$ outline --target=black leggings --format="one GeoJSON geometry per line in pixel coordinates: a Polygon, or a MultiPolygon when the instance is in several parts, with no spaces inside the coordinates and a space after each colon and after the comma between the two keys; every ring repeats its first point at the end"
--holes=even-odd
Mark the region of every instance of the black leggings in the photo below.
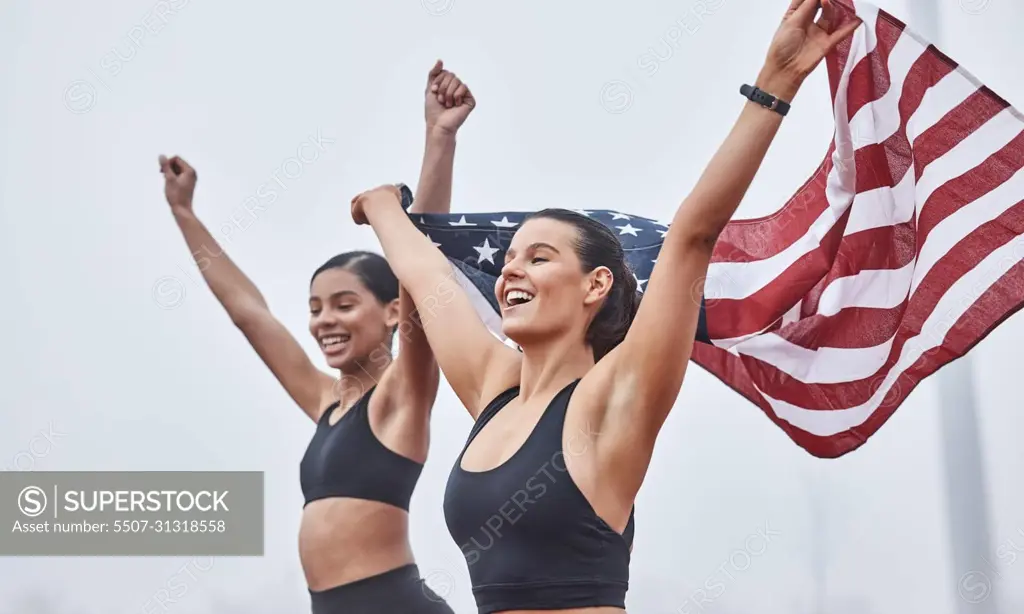
{"type": "Polygon", "coordinates": [[[312,614],[455,614],[444,600],[430,589],[420,577],[417,565],[411,564],[381,574],[322,591],[310,591],[312,608],[312,614]]]}

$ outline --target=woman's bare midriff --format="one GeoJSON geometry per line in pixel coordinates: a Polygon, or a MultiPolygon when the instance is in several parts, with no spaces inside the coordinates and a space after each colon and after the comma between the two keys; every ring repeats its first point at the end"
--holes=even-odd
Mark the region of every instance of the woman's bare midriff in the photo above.
{"type": "Polygon", "coordinates": [[[408,513],[393,506],[377,502],[342,498],[329,498],[312,502],[304,508],[300,527],[299,544],[300,557],[309,589],[321,591],[369,577],[409,564],[414,560],[408,538],[408,513]]]}

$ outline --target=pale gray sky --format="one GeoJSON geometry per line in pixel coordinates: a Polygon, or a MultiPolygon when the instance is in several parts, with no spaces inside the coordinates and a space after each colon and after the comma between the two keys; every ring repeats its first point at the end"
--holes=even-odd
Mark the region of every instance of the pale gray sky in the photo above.
{"type": "MultiPolygon", "coordinates": [[[[191,561],[175,558],[0,559],[0,613],[29,614],[19,599],[44,591],[67,614],[137,614],[176,575],[189,589],[170,609],[174,613],[303,611],[309,606],[295,545],[302,504],[297,467],[314,427],[290,402],[197,276],[162,195],[158,153],[183,154],[199,171],[196,211],[215,233],[235,215],[237,226],[224,244],[263,292],[274,310],[314,356],[318,350],[306,333],[308,275],[333,253],[378,245],[369,229],[352,226],[347,202],[357,191],[395,180],[415,184],[422,147],[422,87],[427,69],[438,56],[473,88],[480,105],[460,134],[453,208],[466,211],[534,210],[548,205],[622,210],[667,220],[729,129],[743,102],[736,90],[755,77],[786,0],[480,3],[454,0],[381,0],[359,3],[170,1],[165,26],[154,17],[154,0],[57,4],[12,0],[0,7],[0,253],[4,261],[0,468],[37,470],[262,470],[266,472],[266,557],[191,561]],[[243,218],[245,199],[277,175],[288,188],[257,219],[243,218]],[[638,59],[674,40],[673,56],[653,72],[638,59]],[[305,142],[302,167],[287,162],[305,142]],[[131,60],[111,64],[113,48],[131,60]]],[[[814,583],[810,510],[816,496],[826,508],[828,611],[952,614],[958,596],[949,556],[935,377],[923,384],[867,446],[835,462],[809,457],[754,407],[698,368],[691,368],[637,504],[637,534],[628,600],[631,613],[701,612],[686,599],[713,574],[726,589],[702,611],[728,614],[809,612],[814,583]],[[747,538],[760,530],[774,532],[767,545],[747,538]]],[[[1024,543],[1024,413],[1020,411],[1020,342],[1024,341],[1024,315],[1007,321],[973,352],[990,499],[992,546],[1024,543]]],[[[413,544],[422,573],[450,586],[449,602],[461,614],[474,612],[465,563],[444,527],[441,502],[446,478],[471,422],[445,383],[436,401],[431,455],[412,503],[413,544]]],[[[1020,0],[942,0],[942,48],[999,94],[1024,109],[1020,0]]],[[[823,68],[806,83],[739,215],[749,218],[776,210],[819,163],[831,138],[831,102],[823,68]]],[[[1004,609],[1024,602],[1024,561],[998,562],[1004,609]]],[[[877,1],[913,26],[903,0],[877,1]]]]}

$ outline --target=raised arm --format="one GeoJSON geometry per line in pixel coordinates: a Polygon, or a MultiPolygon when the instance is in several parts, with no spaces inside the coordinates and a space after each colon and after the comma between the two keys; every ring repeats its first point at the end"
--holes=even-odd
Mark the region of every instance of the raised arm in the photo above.
{"type": "Polygon", "coordinates": [[[441,368],[453,389],[474,419],[502,386],[514,380],[512,376],[519,361],[518,353],[496,339],[482,322],[456,278],[448,260],[412,222],[401,206],[399,190],[393,186],[383,186],[359,195],[352,200],[352,219],[358,224],[370,224],[377,236],[396,276],[415,302],[427,338],[441,368]]]}
{"type": "Polygon", "coordinates": [[[289,395],[312,420],[316,421],[330,395],[334,379],[316,368],[293,336],[271,313],[265,300],[257,288],[230,259],[193,211],[192,201],[197,178],[195,170],[184,160],[176,156],[170,159],[160,155],[160,167],[165,180],[165,194],[173,215],[206,282],[227,313],[289,395]]]}
{"type": "MultiPolygon", "coordinates": [[[[620,413],[624,424],[651,446],[679,393],[694,341],[704,281],[717,238],[735,212],[763,160],[783,120],[781,114],[752,102],[744,102],[738,120],[691,192],[678,209],[665,239],[635,318],[623,342],[603,359],[611,362],[606,368],[616,392],[607,411],[620,413]]],[[[822,0],[823,13],[816,23],[818,0],[793,0],[770,46],[769,54],[755,86],[789,103],[806,77],[832,48],[856,29],[858,22],[849,23],[833,32],[834,9],[830,0],[822,0]]]]}
{"type": "MultiPolygon", "coordinates": [[[[475,106],[476,102],[467,86],[450,71],[444,70],[442,62],[438,60],[428,74],[425,87],[425,151],[416,193],[410,212],[421,213],[446,213],[450,211],[452,177],[457,132],[475,106]]],[[[438,389],[438,367],[413,300],[403,285],[400,289],[399,355],[393,367],[398,371],[401,392],[399,402],[405,407],[411,405],[428,416],[438,389]]]]}

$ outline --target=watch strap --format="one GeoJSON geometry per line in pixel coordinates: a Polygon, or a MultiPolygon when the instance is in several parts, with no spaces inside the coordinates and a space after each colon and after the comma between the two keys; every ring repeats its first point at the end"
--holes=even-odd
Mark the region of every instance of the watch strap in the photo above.
{"type": "Polygon", "coordinates": [[[741,94],[753,102],[778,113],[783,116],[786,116],[791,107],[789,103],[778,98],[756,87],[747,84],[743,84],[740,89],[741,94]]]}

